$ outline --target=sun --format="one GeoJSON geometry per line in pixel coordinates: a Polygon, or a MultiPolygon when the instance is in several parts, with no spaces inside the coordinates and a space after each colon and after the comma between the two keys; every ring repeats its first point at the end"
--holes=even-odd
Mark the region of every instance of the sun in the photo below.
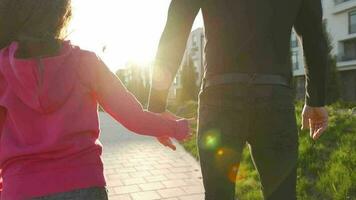
{"type": "Polygon", "coordinates": [[[73,19],[69,31],[69,38],[73,43],[78,45],[83,49],[93,51],[100,56],[112,71],[123,68],[127,62],[132,61],[143,66],[148,66],[154,59],[160,37],[164,28],[167,16],[167,11],[171,0],[157,0],[153,1],[139,0],[72,0],[73,6],[73,19]]]}
{"type": "Polygon", "coordinates": [[[144,64],[151,62],[154,58],[158,43],[165,23],[169,1],[165,0],[146,1],[140,0],[124,0],[120,1],[114,0],[73,0],[73,20],[69,29],[70,31],[69,39],[75,44],[79,45],[81,48],[93,51],[101,57],[113,72],[122,67],[129,61],[133,61],[137,63],[144,64]]]}
{"type": "Polygon", "coordinates": [[[144,45],[138,46],[133,45],[135,44],[125,44],[127,45],[119,44],[115,45],[115,42],[116,38],[112,38],[112,42],[111,43],[112,45],[105,46],[101,54],[102,59],[109,65],[111,66],[118,65],[117,67],[119,68],[123,67],[120,65],[124,65],[129,62],[134,63],[141,67],[148,67],[150,63],[152,63],[154,59],[155,50],[153,50],[144,45]],[[118,61],[120,62],[122,63],[118,63],[118,61]]]}

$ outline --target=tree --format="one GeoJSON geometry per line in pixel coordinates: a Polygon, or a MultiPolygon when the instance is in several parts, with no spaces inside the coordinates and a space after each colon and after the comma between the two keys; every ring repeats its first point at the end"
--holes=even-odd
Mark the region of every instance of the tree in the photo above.
{"type": "Polygon", "coordinates": [[[197,78],[197,74],[195,70],[196,68],[194,65],[194,63],[191,57],[189,56],[187,61],[188,62],[183,65],[181,75],[181,79],[182,87],[179,98],[180,102],[184,103],[185,102],[192,100],[197,100],[198,94],[197,78]]]}
{"type": "Polygon", "coordinates": [[[128,63],[125,69],[117,70],[116,74],[121,80],[129,91],[139,100],[141,104],[146,105],[148,99],[150,86],[149,81],[150,83],[150,76],[149,69],[144,68],[134,63],[128,63]]]}

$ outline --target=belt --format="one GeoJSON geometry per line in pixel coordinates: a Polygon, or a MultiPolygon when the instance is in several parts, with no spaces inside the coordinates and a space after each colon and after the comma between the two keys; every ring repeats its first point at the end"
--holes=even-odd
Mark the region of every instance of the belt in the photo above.
{"type": "Polygon", "coordinates": [[[260,74],[254,73],[250,74],[246,73],[227,73],[225,74],[217,75],[205,78],[203,89],[208,87],[221,85],[225,84],[238,83],[250,85],[280,85],[290,87],[291,85],[290,79],[287,78],[281,75],[265,74],[260,74]]]}

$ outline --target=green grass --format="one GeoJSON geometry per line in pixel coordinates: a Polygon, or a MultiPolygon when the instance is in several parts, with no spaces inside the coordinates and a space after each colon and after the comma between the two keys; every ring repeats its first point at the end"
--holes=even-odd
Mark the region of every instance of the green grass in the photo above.
{"type": "MultiPolygon", "coordinates": [[[[351,200],[356,199],[356,118],[354,104],[338,103],[327,107],[330,115],[330,123],[328,131],[315,143],[310,139],[308,131],[301,131],[299,141],[298,182],[297,187],[298,199],[305,200],[351,200]]],[[[261,187],[258,174],[254,168],[248,149],[245,148],[240,168],[239,175],[237,182],[237,196],[243,200],[258,200],[262,199],[261,187]]],[[[180,115],[186,117],[196,116],[195,113],[197,106],[195,102],[189,102],[184,109],[175,110],[180,115]]],[[[188,141],[182,144],[194,157],[198,159],[198,155],[196,145],[196,133],[193,131],[193,137],[188,141]]],[[[302,103],[296,103],[296,113],[298,125],[300,127],[302,103]]],[[[193,130],[195,130],[197,125],[193,123],[193,130]]]]}

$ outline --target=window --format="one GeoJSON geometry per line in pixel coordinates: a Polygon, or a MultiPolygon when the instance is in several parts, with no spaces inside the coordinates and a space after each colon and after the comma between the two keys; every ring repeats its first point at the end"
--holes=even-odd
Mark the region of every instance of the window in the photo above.
{"type": "Polygon", "coordinates": [[[291,34],[291,38],[290,43],[291,48],[295,48],[298,47],[298,39],[297,35],[294,30],[293,30],[291,34]]]}
{"type": "Polygon", "coordinates": [[[345,41],[343,45],[344,45],[344,56],[342,57],[342,61],[347,61],[356,60],[356,39],[351,40],[345,41]]]}
{"type": "Polygon", "coordinates": [[[194,34],[192,40],[192,46],[195,47],[196,47],[198,42],[197,35],[194,34]]]}
{"type": "Polygon", "coordinates": [[[291,47],[294,48],[298,47],[298,42],[297,38],[292,38],[291,43],[291,47]]]}
{"type": "Polygon", "coordinates": [[[293,70],[298,70],[299,68],[299,56],[298,51],[294,51],[292,54],[292,60],[293,70]]]}
{"type": "Polygon", "coordinates": [[[355,10],[349,13],[349,33],[351,34],[356,33],[356,10],[355,10]]]}

